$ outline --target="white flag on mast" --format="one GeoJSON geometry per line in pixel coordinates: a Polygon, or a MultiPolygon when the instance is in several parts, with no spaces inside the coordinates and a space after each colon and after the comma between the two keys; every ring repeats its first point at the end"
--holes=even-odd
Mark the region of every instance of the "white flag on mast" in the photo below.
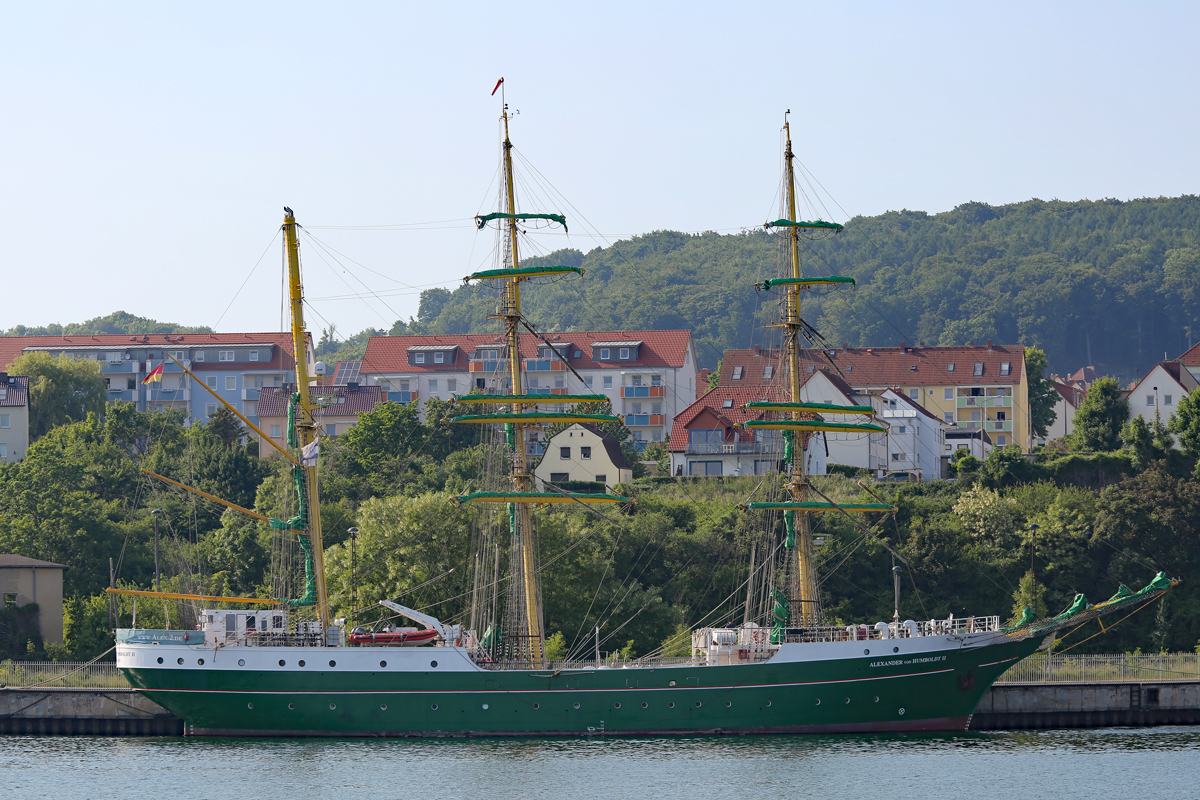
{"type": "Polygon", "coordinates": [[[314,439],[311,443],[303,447],[301,451],[301,465],[307,467],[316,466],[319,453],[319,439],[314,439]]]}

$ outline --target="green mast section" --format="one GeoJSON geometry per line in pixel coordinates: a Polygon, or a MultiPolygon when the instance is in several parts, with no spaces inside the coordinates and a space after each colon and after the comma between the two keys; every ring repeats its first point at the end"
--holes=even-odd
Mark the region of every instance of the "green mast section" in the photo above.
{"type": "MultiPolygon", "coordinates": [[[[301,597],[294,599],[276,598],[293,608],[316,605],[318,594],[316,584],[313,550],[310,536],[305,532],[308,526],[307,493],[302,466],[294,465],[291,468],[298,501],[298,513],[286,521],[270,519],[269,524],[273,529],[290,530],[297,534],[297,540],[305,555],[305,588],[301,597]]],[[[295,411],[300,399],[298,392],[290,397],[288,405],[288,419],[287,442],[290,447],[297,447],[299,442],[295,430],[295,411]]]]}

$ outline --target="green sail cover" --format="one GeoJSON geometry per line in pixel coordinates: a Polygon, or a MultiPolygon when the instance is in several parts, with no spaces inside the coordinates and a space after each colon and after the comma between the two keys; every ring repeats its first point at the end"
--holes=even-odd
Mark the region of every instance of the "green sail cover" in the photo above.
{"type": "Polygon", "coordinates": [[[819,277],[785,278],[767,279],[756,286],[763,291],[766,291],[773,287],[794,285],[798,286],[843,284],[856,285],[855,278],[836,276],[823,276],[819,277]]]}
{"type": "Polygon", "coordinates": [[[1023,608],[1020,619],[1013,626],[1000,628],[1002,631],[1007,632],[1014,631],[1030,625],[1036,621],[1036,615],[1032,608],[1027,606],[1023,608]]]}
{"type": "Polygon", "coordinates": [[[511,514],[515,514],[515,503],[529,503],[546,504],[578,502],[589,503],[628,503],[628,499],[620,496],[605,494],[550,493],[510,491],[480,491],[456,497],[455,500],[460,503],[475,502],[487,502],[508,503],[511,514]]]}
{"type": "Polygon", "coordinates": [[[789,618],[789,611],[787,601],[783,594],[772,587],[770,591],[770,598],[775,604],[772,611],[773,624],[770,635],[770,644],[781,644],[785,642],[786,636],[786,628],[789,618]]]}
{"type": "Polygon", "coordinates": [[[532,395],[528,394],[516,395],[491,395],[480,394],[472,395],[454,396],[454,402],[459,403],[502,404],[517,403],[540,404],[561,404],[595,402],[609,402],[610,398],[606,395],[600,394],[576,395],[532,395]]]}
{"type": "Polygon", "coordinates": [[[815,432],[819,431],[840,432],[853,432],[886,433],[888,429],[877,425],[866,423],[850,423],[830,422],[814,420],[781,420],[777,421],[751,420],[741,424],[746,429],[766,429],[815,432]]]}
{"type": "Polygon", "coordinates": [[[875,413],[872,406],[845,406],[825,403],[805,402],[752,401],[742,405],[744,409],[798,413],[808,412],[819,413],[838,413],[871,415],[875,413]]]}
{"type": "Polygon", "coordinates": [[[794,521],[795,514],[794,510],[785,510],[783,514],[786,534],[784,543],[784,547],[789,550],[794,550],[796,547],[795,526],[794,521]]]}
{"type": "Polygon", "coordinates": [[[786,219],[777,219],[777,220],[765,223],[764,227],[768,228],[773,227],[781,227],[811,229],[825,229],[840,232],[844,229],[843,225],[836,223],[828,222],[820,220],[806,221],[794,221],[786,219]]]}
{"type": "Polygon", "coordinates": [[[582,275],[584,271],[582,267],[562,266],[539,266],[537,267],[503,268],[486,270],[474,273],[466,277],[463,281],[519,277],[534,277],[573,273],[582,275]]]}
{"type": "Polygon", "coordinates": [[[750,510],[764,510],[785,509],[785,521],[793,509],[816,511],[829,510],[840,508],[846,511],[894,511],[894,507],[885,503],[840,503],[836,505],[828,502],[816,501],[782,501],[780,502],[754,502],[746,504],[746,508],[750,510]]]}
{"type": "Polygon", "coordinates": [[[571,423],[575,422],[586,423],[615,422],[620,419],[611,415],[591,414],[579,414],[564,412],[530,412],[512,413],[497,412],[488,414],[468,415],[450,418],[449,422],[483,424],[496,423],[513,424],[517,422],[523,422],[528,424],[541,423],[571,423]]]}
{"type": "Polygon", "coordinates": [[[568,230],[564,215],[552,213],[516,213],[495,212],[484,215],[479,215],[475,217],[476,223],[479,229],[484,228],[487,222],[497,219],[514,219],[518,220],[543,219],[555,222],[563,226],[565,232],[568,230]]]}

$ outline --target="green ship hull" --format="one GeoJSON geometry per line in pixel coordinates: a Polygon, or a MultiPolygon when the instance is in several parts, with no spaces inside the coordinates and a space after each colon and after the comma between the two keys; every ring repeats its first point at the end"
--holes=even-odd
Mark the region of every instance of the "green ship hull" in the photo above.
{"type": "MultiPolygon", "coordinates": [[[[216,655],[212,649],[180,648],[193,657],[186,668],[130,665],[133,647],[125,644],[122,671],[135,688],[184,720],[191,735],[326,736],[597,736],[964,730],[984,691],[1010,666],[1037,649],[1038,639],[1013,640],[1000,636],[986,644],[932,649],[912,647],[913,640],[900,640],[906,652],[892,654],[892,642],[863,642],[886,655],[864,655],[810,660],[775,661],[725,666],[675,665],[563,670],[443,670],[456,651],[448,648],[414,648],[404,655],[436,666],[424,670],[374,671],[344,668],[289,670],[191,668],[196,653],[216,655]]],[[[294,658],[356,660],[395,657],[395,648],[244,648],[261,659],[282,654],[294,658]]],[[[242,654],[232,647],[219,655],[228,661],[242,654]]],[[[138,649],[171,656],[177,652],[142,646],[138,649]]]]}

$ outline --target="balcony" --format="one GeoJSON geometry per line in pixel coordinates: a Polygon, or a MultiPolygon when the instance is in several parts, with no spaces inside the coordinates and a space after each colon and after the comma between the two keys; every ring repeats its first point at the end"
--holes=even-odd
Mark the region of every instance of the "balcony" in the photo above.
{"type": "Polygon", "coordinates": [[[385,401],[406,404],[414,402],[418,399],[418,392],[412,391],[391,391],[384,394],[385,401]]]}
{"type": "Polygon", "coordinates": [[[1012,396],[959,396],[957,399],[957,408],[1012,408],[1012,396]]]}
{"type": "Polygon", "coordinates": [[[260,399],[261,389],[259,388],[242,388],[242,400],[247,400],[252,401],[260,399]]]}
{"type": "Polygon", "coordinates": [[[503,370],[508,371],[508,360],[479,360],[471,359],[469,363],[469,372],[476,372],[491,373],[503,370]]]}
{"type": "Polygon", "coordinates": [[[660,397],[664,397],[664,387],[660,386],[621,386],[621,397],[626,398],[637,398],[660,397]]]}
{"type": "Polygon", "coordinates": [[[544,387],[530,387],[526,393],[532,395],[568,395],[568,389],[561,387],[556,388],[544,387]]]}
{"type": "Polygon", "coordinates": [[[689,443],[685,451],[686,455],[723,455],[754,454],[777,458],[782,458],[782,449],[779,442],[742,441],[727,443],[717,442],[689,443]]]}
{"type": "Polygon", "coordinates": [[[660,414],[627,414],[624,418],[624,424],[628,427],[639,426],[660,426],[664,424],[664,415],[660,414]]]}
{"type": "Polygon", "coordinates": [[[563,361],[555,359],[525,359],[524,364],[524,370],[531,372],[558,372],[565,371],[566,367],[563,361]]]}
{"type": "Polygon", "coordinates": [[[989,431],[1004,432],[1011,432],[1013,429],[1013,424],[1011,420],[987,420],[985,423],[985,429],[989,431]]]}

